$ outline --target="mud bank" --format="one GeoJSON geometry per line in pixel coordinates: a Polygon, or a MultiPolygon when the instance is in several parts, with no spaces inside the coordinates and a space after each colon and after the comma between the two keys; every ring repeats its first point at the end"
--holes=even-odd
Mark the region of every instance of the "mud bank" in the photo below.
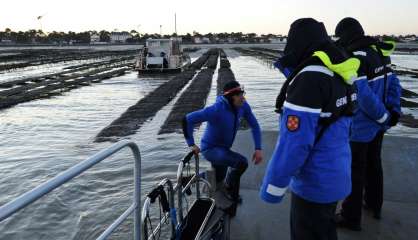
{"type": "Polygon", "coordinates": [[[197,70],[201,69],[208,60],[210,54],[208,51],[192,63],[181,73],[159,87],[140,100],[134,105],[130,107],[118,118],[98,133],[95,140],[97,142],[112,140],[116,137],[126,136],[132,134],[143,125],[146,121],[154,116],[162,108],[175,98],[177,94],[194,76],[197,70]]]}
{"type": "Polygon", "coordinates": [[[182,126],[181,124],[183,118],[187,113],[195,111],[204,107],[206,103],[207,98],[211,88],[212,80],[214,72],[217,66],[219,52],[218,48],[210,51],[210,56],[206,64],[205,63],[206,68],[199,72],[192,82],[188,87],[181,95],[175,104],[161,128],[158,134],[165,134],[175,132],[181,130],[182,126]]]}
{"type": "Polygon", "coordinates": [[[78,60],[83,60],[99,58],[110,57],[133,56],[138,52],[135,50],[113,51],[92,51],[70,50],[60,50],[52,49],[50,50],[27,50],[20,52],[11,53],[7,55],[0,56],[0,62],[2,63],[0,66],[0,71],[9,71],[15,69],[41,65],[48,64],[78,60]]]}

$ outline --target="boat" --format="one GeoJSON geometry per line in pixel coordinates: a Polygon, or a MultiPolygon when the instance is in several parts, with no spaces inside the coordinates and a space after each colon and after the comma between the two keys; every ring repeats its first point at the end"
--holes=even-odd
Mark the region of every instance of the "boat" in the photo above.
{"type": "Polygon", "coordinates": [[[135,64],[135,68],[140,74],[147,73],[172,73],[181,72],[184,66],[191,63],[190,57],[184,53],[181,47],[182,39],[177,37],[173,37],[169,39],[147,39],[144,47],[140,50],[139,54],[136,59],[135,64]]]}

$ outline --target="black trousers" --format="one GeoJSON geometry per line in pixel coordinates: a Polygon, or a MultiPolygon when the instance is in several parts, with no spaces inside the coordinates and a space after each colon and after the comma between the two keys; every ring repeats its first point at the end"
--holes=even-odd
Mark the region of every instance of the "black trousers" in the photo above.
{"type": "Polygon", "coordinates": [[[361,222],[363,199],[366,205],[372,210],[376,212],[380,212],[383,204],[383,175],[381,155],[382,143],[384,134],[383,132],[379,132],[372,141],[367,143],[355,142],[350,143],[352,154],[352,192],[344,201],[342,205],[342,216],[349,222],[356,224],[360,224],[361,222]]]}
{"type": "Polygon", "coordinates": [[[290,222],[291,230],[291,240],[337,240],[337,233],[336,224],[334,216],[337,204],[338,203],[321,204],[308,201],[292,193],[291,204],[290,222]]]}

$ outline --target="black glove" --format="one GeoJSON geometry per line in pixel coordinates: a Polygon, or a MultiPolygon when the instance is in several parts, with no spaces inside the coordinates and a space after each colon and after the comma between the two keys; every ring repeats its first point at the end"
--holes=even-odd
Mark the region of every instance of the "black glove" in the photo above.
{"type": "Polygon", "coordinates": [[[399,121],[400,115],[400,114],[392,109],[390,109],[388,110],[390,114],[390,118],[388,122],[388,125],[391,127],[396,126],[399,121]]]}

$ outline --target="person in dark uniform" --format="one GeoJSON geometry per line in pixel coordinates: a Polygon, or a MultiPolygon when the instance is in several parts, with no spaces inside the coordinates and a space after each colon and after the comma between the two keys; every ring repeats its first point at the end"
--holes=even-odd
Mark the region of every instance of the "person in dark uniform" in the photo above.
{"type": "Polygon", "coordinates": [[[163,68],[168,68],[169,64],[167,59],[166,54],[165,52],[161,52],[160,55],[161,58],[162,56],[163,60],[163,68]]]}
{"type": "Polygon", "coordinates": [[[349,142],[349,129],[355,96],[352,86],[352,80],[357,77],[357,71],[360,64],[359,60],[354,58],[348,58],[346,54],[334,45],[329,37],[323,24],[311,18],[305,18],[294,21],[291,26],[288,35],[288,41],[284,50],[284,56],[278,60],[275,64],[287,78],[277,99],[276,108],[281,114],[279,122],[280,126],[280,136],[266,172],[261,189],[260,195],[263,200],[270,203],[279,203],[289,187],[291,192],[291,205],[290,224],[292,240],[332,240],[337,239],[337,234],[334,215],[338,201],[348,196],[351,190],[351,156],[349,142]]]}
{"type": "Polygon", "coordinates": [[[355,18],[345,18],[338,23],[334,34],[339,38],[337,44],[355,57],[361,60],[360,75],[354,84],[357,90],[358,109],[356,109],[351,130],[350,142],[352,154],[352,193],[343,201],[342,210],[337,216],[339,225],[357,231],[361,230],[361,221],[363,202],[364,198],[366,208],[372,211],[374,217],[380,220],[383,201],[383,173],[381,159],[381,151],[384,132],[398,123],[401,112],[400,101],[401,89],[399,80],[391,68],[390,54],[395,49],[395,43],[391,41],[385,42],[366,36],[360,23],[355,18]]]}
{"type": "Polygon", "coordinates": [[[354,102],[356,97],[351,85],[358,76],[357,72],[361,62],[357,59],[350,58],[333,44],[328,35],[323,24],[310,18],[296,20],[291,26],[288,36],[288,41],[284,51],[284,56],[275,64],[287,78],[281,90],[276,103],[277,111],[281,112],[280,123],[280,137],[266,173],[260,193],[262,199],[268,202],[275,203],[280,202],[289,186],[292,193],[291,214],[291,239],[336,239],[337,235],[334,214],[338,201],[346,197],[351,192],[351,176],[350,172],[351,156],[349,145],[349,130],[354,102]]]}

